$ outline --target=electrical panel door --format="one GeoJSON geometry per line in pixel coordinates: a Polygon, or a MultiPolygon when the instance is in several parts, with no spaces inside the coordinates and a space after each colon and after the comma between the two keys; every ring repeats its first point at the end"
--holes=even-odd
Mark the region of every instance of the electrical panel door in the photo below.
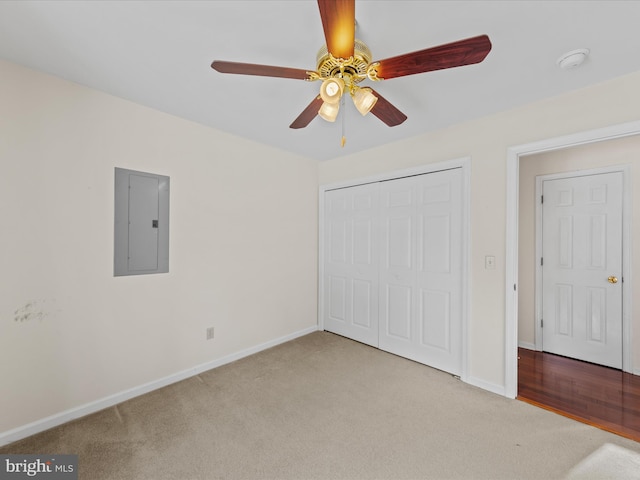
{"type": "Polygon", "coordinates": [[[168,272],[169,206],[169,177],[148,173],[116,168],[115,173],[115,225],[114,248],[114,276],[120,276],[168,272]]]}

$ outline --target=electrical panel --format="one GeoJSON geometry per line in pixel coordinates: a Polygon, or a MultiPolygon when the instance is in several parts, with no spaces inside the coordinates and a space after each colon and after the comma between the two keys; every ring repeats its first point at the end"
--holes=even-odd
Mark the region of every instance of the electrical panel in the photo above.
{"type": "Polygon", "coordinates": [[[114,272],[114,276],[120,276],[165,273],[169,272],[169,200],[170,180],[167,176],[116,168],[115,173],[114,272]]]}

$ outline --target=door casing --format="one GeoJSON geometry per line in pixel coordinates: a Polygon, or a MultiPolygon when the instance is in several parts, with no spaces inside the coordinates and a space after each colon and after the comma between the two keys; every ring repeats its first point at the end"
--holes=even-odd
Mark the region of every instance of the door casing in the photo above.
{"type": "MultiPolygon", "coordinates": [[[[518,371],[517,359],[518,345],[518,235],[519,159],[523,156],[634,135],[640,135],[640,120],[612,126],[510,147],[507,150],[506,203],[505,299],[505,378],[503,395],[514,400],[517,395],[518,371]]],[[[631,276],[627,275],[629,280],[623,284],[623,310],[628,315],[631,310],[631,276]]],[[[623,254],[628,263],[630,257],[630,226],[623,235],[623,254]]],[[[623,354],[623,370],[632,373],[631,353],[629,350],[623,354]]],[[[630,204],[629,200],[631,194],[630,175],[625,175],[626,204],[630,204]]]]}

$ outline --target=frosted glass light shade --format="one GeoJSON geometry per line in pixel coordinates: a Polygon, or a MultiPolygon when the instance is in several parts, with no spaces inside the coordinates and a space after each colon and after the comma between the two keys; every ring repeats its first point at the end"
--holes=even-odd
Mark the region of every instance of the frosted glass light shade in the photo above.
{"type": "Polygon", "coordinates": [[[378,99],[371,91],[370,89],[364,88],[358,88],[353,95],[353,100],[355,105],[357,109],[363,116],[370,112],[375,105],[378,99]]]}
{"type": "Polygon", "coordinates": [[[336,119],[339,111],[339,103],[330,103],[324,102],[319,111],[318,110],[318,115],[325,120],[333,123],[336,119]]]}
{"type": "Polygon", "coordinates": [[[320,89],[320,95],[322,99],[325,103],[338,103],[341,97],[344,90],[344,81],[340,78],[332,78],[325,79],[323,82],[320,89]]]}

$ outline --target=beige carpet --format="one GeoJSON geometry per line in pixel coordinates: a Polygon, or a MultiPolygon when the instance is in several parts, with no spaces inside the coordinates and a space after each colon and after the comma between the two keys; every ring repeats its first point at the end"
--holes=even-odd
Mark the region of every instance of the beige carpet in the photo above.
{"type": "Polygon", "coordinates": [[[638,478],[638,470],[626,471],[614,454],[608,463],[606,445],[612,445],[618,454],[622,449],[633,458],[640,452],[640,444],[535,407],[469,386],[449,375],[329,333],[318,332],[151,393],[0,449],[0,453],[79,453],[81,480],[124,479],[140,480],[271,479],[553,479],[588,475],[593,453],[598,452],[597,467],[605,479],[607,468],[616,469],[616,478],[638,478]]]}
{"type": "Polygon", "coordinates": [[[640,453],[635,452],[616,445],[605,444],[574,467],[566,478],[568,480],[615,480],[621,478],[640,478],[640,453]]]}

